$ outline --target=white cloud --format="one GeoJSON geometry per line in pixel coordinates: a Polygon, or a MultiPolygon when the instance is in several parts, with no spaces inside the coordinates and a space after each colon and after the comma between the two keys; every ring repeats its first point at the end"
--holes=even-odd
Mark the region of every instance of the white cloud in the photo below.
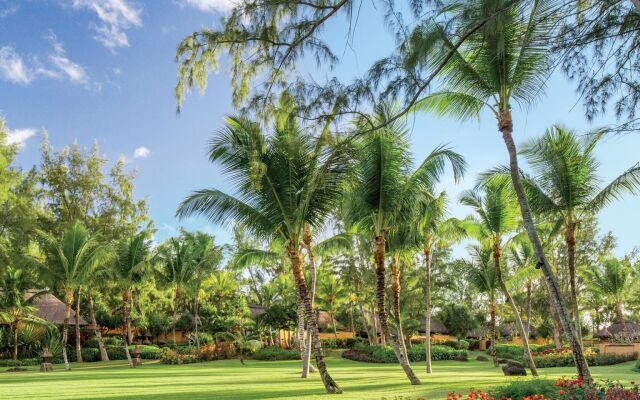
{"type": "Polygon", "coordinates": [[[14,83],[25,84],[29,84],[33,78],[33,74],[30,72],[22,58],[11,46],[5,46],[0,49],[0,73],[4,79],[14,83]]]}
{"type": "Polygon", "coordinates": [[[37,129],[31,128],[24,129],[18,129],[10,131],[7,137],[7,144],[17,144],[21,148],[25,146],[27,140],[36,134],[37,129]]]}
{"type": "Polygon", "coordinates": [[[215,11],[223,12],[227,12],[233,9],[237,3],[231,0],[182,0],[184,1],[180,4],[192,6],[202,11],[210,12],[215,11]]]}
{"type": "Polygon", "coordinates": [[[17,4],[10,3],[9,1],[0,1],[0,18],[3,18],[8,17],[14,14],[18,11],[18,7],[19,8],[17,4]]]}
{"type": "MultiPolygon", "coordinates": [[[[54,53],[49,56],[49,60],[51,61],[53,67],[58,70],[60,74],[67,77],[72,83],[87,85],[89,81],[89,78],[84,68],[80,65],[70,60],[66,55],[66,51],[62,43],[58,41],[57,37],[53,32],[49,32],[45,37],[52,45],[54,53]]],[[[42,73],[52,77],[56,75],[55,71],[45,70],[42,73]]]]}
{"type": "Polygon", "coordinates": [[[73,7],[76,9],[85,9],[93,11],[97,16],[101,23],[91,23],[91,28],[95,30],[97,34],[94,38],[101,42],[106,48],[113,49],[119,47],[129,47],[129,42],[125,31],[133,27],[141,27],[142,23],[141,14],[142,10],[133,6],[126,0],[73,0],[73,7]]]}
{"type": "Polygon", "coordinates": [[[65,79],[75,84],[79,84],[89,88],[97,89],[100,85],[90,85],[90,79],[85,69],[79,64],[71,60],[67,57],[65,48],[52,31],[43,37],[51,44],[54,51],[44,58],[45,62],[41,62],[39,58],[34,56],[26,57],[17,53],[12,46],[5,46],[0,49],[0,77],[13,83],[28,85],[35,79],[40,77],[58,79],[65,79]]]}
{"type": "Polygon", "coordinates": [[[143,146],[140,146],[134,150],[134,154],[133,155],[134,159],[137,158],[146,158],[150,155],[150,151],[147,147],[143,146]]]}

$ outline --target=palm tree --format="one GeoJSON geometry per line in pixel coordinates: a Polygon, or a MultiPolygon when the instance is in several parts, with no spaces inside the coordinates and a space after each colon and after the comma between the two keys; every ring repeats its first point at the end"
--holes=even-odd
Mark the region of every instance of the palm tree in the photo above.
{"type": "Polygon", "coordinates": [[[362,131],[368,130],[368,120],[385,127],[358,138],[359,170],[349,200],[348,215],[370,232],[373,244],[377,278],[376,287],[377,310],[382,334],[390,343],[400,364],[412,384],[420,384],[401,348],[399,341],[390,335],[389,331],[385,301],[385,262],[388,233],[415,220],[414,216],[417,209],[415,200],[420,193],[431,192],[443,173],[447,162],[451,162],[456,180],[462,175],[466,166],[461,156],[448,148],[441,146],[432,151],[416,169],[411,171],[413,161],[409,152],[409,144],[407,140],[407,129],[405,121],[397,120],[390,121],[390,117],[393,113],[393,107],[386,104],[381,104],[376,107],[376,114],[368,118],[357,122],[356,129],[362,131]]]}
{"type": "Polygon", "coordinates": [[[490,327],[491,351],[493,362],[495,367],[499,366],[496,349],[497,340],[496,339],[496,319],[497,309],[496,296],[497,292],[500,288],[495,266],[491,265],[491,259],[492,253],[491,248],[479,246],[472,246],[473,263],[468,272],[468,278],[470,282],[479,292],[484,293],[488,296],[488,305],[490,316],[490,327]]]}
{"type": "Polygon", "coordinates": [[[447,200],[446,192],[441,192],[438,197],[434,197],[429,192],[420,197],[418,217],[418,223],[415,225],[423,244],[423,250],[425,265],[425,304],[426,308],[425,337],[426,373],[432,373],[431,344],[431,339],[430,335],[431,327],[432,306],[431,302],[432,292],[432,257],[434,249],[438,247],[445,248],[462,239],[466,236],[466,232],[458,219],[454,218],[447,218],[446,206],[447,200]]]}
{"type": "MultiPolygon", "coordinates": [[[[457,14],[453,20],[458,22],[460,32],[471,32],[463,44],[458,47],[450,41],[445,29],[438,26],[424,36],[425,40],[438,35],[443,52],[454,52],[440,76],[446,87],[442,91],[431,94],[417,103],[416,108],[453,116],[460,119],[479,118],[482,110],[487,109],[494,114],[509,156],[509,169],[525,228],[535,252],[538,265],[542,268],[550,294],[550,298],[558,313],[572,350],[578,373],[585,380],[590,380],[590,372],[574,326],[569,315],[555,275],[545,256],[543,247],[535,226],[521,177],[516,148],[513,138],[513,123],[511,108],[514,102],[525,108],[543,95],[547,79],[551,71],[551,51],[548,43],[555,19],[551,13],[553,8],[547,1],[515,2],[508,0],[482,0],[471,2],[460,3],[449,10],[457,14]]],[[[438,62],[443,58],[425,54],[430,59],[418,60],[425,63],[438,62]]],[[[421,35],[418,31],[414,37],[418,46],[421,35]]]]}
{"type": "Polygon", "coordinates": [[[49,323],[35,315],[36,309],[32,304],[37,297],[42,293],[36,293],[29,298],[25,299],[26,292],[33,284],[32,280],[26,275],[22,269],[16,269],[7,267],[0,281],[0,287],[2,287],[0,294],[0,320],[10,326],[13,332],[13,359],[17,361],[18,355],[19,333],[20,329],[27,327],[42,326],[49,326],[49,323]]]}
{"type": "Polygon", "coordinates": [[[605,260],[599,265],[591,269],[583,271],[584,276],[590,290],[596,295],[608,300],[614,311],[616,318],[616,322],[624,324],[625,321],[623,309],[624,305],[629,301],[630,297],[638,282],[638,276],[634,275],[633,270],[622,262],[615,258],[610,258],[605,260]]]}
{"type": "Polygon", "coordinates": [[[199,301],[202,282],[214,272],[217,270],[222,259],[222,247],[215,245],[214,238],[210,235],[203,232],[197,232],[194,234],[186,234],[187,240],[192,241],[193,253],[193,258],[195,273],[195,279],[193,279],[194,301],[194,319],[196,347],[200,349],[200,340],[198,334],[198,326],[200,325],[199,312],[199,301]]]}
{"type": "Polygon", "coordinates": [[[602,181],[597,175],[599,164],[592,153],[603,136],[602,132],[579,137],[576,133],[556,124],[546,131],[542,137],[529,141],[522,147],[521,152],[534,170],[534,177],[524,181],[533,210],[547,216],[559,219],[564,230],[564,237],[567,253],[572,309],[577,331],[581,329],[577,295],[575,250],[576,246],[576,232],[585,215],[592,215],[620,197],[626,192],[637,193],[640,188],[640,164],[636,164],[602,188],[598,184],[602,181]]]}
{"type": "Polygon", "coordinates": [[[125,341],[125,351],[131,368],[135,368],[129,352],[129,346],[132,341],[132,335],[130,322],[130,318],[132,295],[133,288],[137,285],[143,282],[150,268],[150,260],[151,244],[148,238],[149,232],[143,231],[123,240],[117,245],[117,253],[113,265],[112,272],[113,278],[122,294],[123,326],[123,334],[125,341]]]}
{"type": "Polygon", "coordinates": [[[196,265],[193,261],[194,253],[193,243],[180,236],[180,238],[171,238],[159,248],[158,256],[159,260],[157,271],[158,276],[160,280],[171,287],[174,292],[174,298],[172,322],[173,344],[177,348],[176,335],[176,325],[178,317],[178,308],[186,289],[194,278],[196,274],[196,265]]]}
{"type": "Polygon", "coordinates": [[[486,241],[491,250],[497,279],[506,301],[512,310],[516,324],[522,340],[526,359],[529,365],[532,375],[537,376],[537,370],[529,348],[528,341],[529,332],[525,330],[520,317],[516,303],[510,294],[503,277],[501,264],[503,250],[505,246],[505,235],[515,230],[519,224],[516,205],[512,190],[504,180],[500,181],[495,179],[486,181],[479,187],[474,190],[468,190],[462,193],[460,200],[462,204],[470,206],[478,216],[478,220],[467,220],[469,233],[482,241],[486,241]]]}
{"type": "Polygon", "coordinates": [[[524,280],[526,291],[526,313],[528,329],[532,328],[531,327],[532,290],[533,292],[534,279],[537,274],[535,256],[531,243],[518,235],[511,242],[511,246],[509,246],[509,257],[515,268],[515,273],[511,280],[517,285],[521,285],[524,280]]]}
{"type": "Polygon", "coordinates": [[[346,300],[346,292],[344,287],[341,282],[337,280],[336,276],[330,271],[325,270],[320,275],[317,299],[320,306],[327,310],[330,316],[333,328],[335,338],[338,339],[335,318],[335,314],[338,309],[346,300]]]}
{"type": "Polygon", "coordinates": [[[318,369],[327,393],[342,393],[327,371],[318,334],[317,318],[311,303],[311,298],[304,273],[302,246],[305,226],[321,228],[336,206],[342,194],[346,179],[350,176],[352,155],[350,144],[333,139],[326,129],[320,137],[315,137],[290,118],[281,116],[277,118],[273,134],[269,135],[256,123],[245,117],[227,117],[225,128],[216,135],[210,145],[210,160],[221,164],[224,172],[234,183],[238,193],[237,198],[216,189],[199,190],[183,201],[176,213],[180,218],[199,213],[215,223],[239,222],[260,239],[271,240],[276,237],[283,240],[291,266],[298,297],[303,305],[318,369]]]}
{"type": "MultiPolygon", "coordinates": [[[[75,222],[65,230],[61,239],[57,239],[54,235],[40,231],[38,233],[42,243],[42,250],[45,256],[43,260],[30,256],[29,260],[38,266],[42,273],[43,279],[51,288],[58,288],[64,293],[65,313],[63,328],[63,357],[66,370],[70,370],[66,349],[68,338],[68,327],[71,309],[74,298],[74,294],[80,286],[88,281],[96,269],[110,261],[112,256],[111,250],[96,236],[90,237],[85,227],[80,222],[75,222]]],[[[76,318],[81,317],[76,313],[76,318]]]]}

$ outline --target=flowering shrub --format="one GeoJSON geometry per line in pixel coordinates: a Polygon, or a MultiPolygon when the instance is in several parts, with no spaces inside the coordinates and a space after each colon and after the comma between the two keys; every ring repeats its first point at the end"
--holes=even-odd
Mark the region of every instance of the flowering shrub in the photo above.
{"type": "Polygon", "coordinates": [[[174,350],[167,347],[161,349],[160,362],[164,364],[185,364],[194,363],[200,361],[198,355],[194,354],[181,354],[174,350]]]}

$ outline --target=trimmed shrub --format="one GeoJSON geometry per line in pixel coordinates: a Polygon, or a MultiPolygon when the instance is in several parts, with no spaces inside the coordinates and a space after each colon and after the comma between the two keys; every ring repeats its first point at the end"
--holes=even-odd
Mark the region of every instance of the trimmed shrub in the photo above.
{"type": "Polygon", "coordinates": [[[81,349],[81,352],[83,361],[87,362],[91,362],[100,361],[100,353],[99,349],[90,347],[85,347],[81,349]]]}
{"type": "MultiPolygon", "coordinates": [[[[538,368],[565,367],[575,365],[571,350],[567,348],[559,350],[545,350],[534,355],[534,361],[538,368]]],[[[599,366],[612,365],[634,360],[637,359],[637,353],[632,353],[620,355],[614,354],[601,354],[594,352],[590,347],[585,350],[585,357],[590,366],[599,366]]]]}
{"type": "Polygon", "coordinates": [[[103,338],[103,343],[104,341],[105,346],[123,346],[124,344],[124,340],[122,337],[118,336],[108,336],[103,338]]]}
{"type": "Polygon", "coordinates": [[[40,359],[38,358],[26,358],[24,359],[20,359],[16,360],[10,359],[4,359],[0,360],[0,367],[18,367],[31,366],[35,366],[40,364],[40,359]]]}
{"type": "Polygon", "coordinates": [[[110,360],[125,360],[127,359],[126,354],[124,347],[125,346],[106,346],[106,350],[110,360]]]}
{"type": "MultiPolygon", "coordinates": [[[[347,352],[343,352],[343,357],[356,361],[361,361],[383,363],[396,363],[397,359],[391,347],[371,346],[365,343],[357,343],[354,347],[353,351],[347,352]],[[356,354],[362,353],[367,355],[356,354]]],[[[465,350],[457,350],[446,346],[436,345],[431,347],[432,360],[436,361],[445,360],[453,360],[466,361],[469,353],[465,350]]],[[[416,362],[425,361],[426,357],[423,345],[415,345],[407,351],[410,362],[416,362]]]]}
{"type": "Polygon", "coordinates": [[[356,340],[352,338],[347,339],[337,338],[339,339],[331,338],[324,338],[326,339],[321,339],[321,341],[323,349],[345,349],[350,348],[347,342],[349,340],[356,340]]]}
{"type": "Polygon", "coordinates": [[[244,354],[248,355],[252,355],[258,351],[263,348],[263,343],[259,340],[252,339],[254,340],[249,340],[245,342],[243,349],[244,349],[244,354]]]}
{"type": "Polygon", "coordinates": [[[275,346],[262,348],[254,353],[253,358],[259,360],[271,361],[286,360],[293,360],[300,359],[301,355],[299,351],[295,350],[288,350],[275,346]]]}
{"type": "Polygon", "coordinates": [[[548,398],[553,398],[557,397],[557,388],[553,386],[555,382],[551,380],[541,379],[533,379],[531,380],[515,380],[505,386],[501,386],[493,389],[490,392],[491,397],[495,397],[497,399],[507,398],[516,399],[522,399],[528,396],[539,395],[543,395],[548,398]]]}
{"type": "Polygon", "coordinates": [[[640,360],[636,361],[634,369],[636,372],[640,372],[640,360]]]}
{"type": "MultiPolygon", "coordinates": [[[[160,359],[161,357],[161,350],[159,347],[150,345],[139,345],[139,347],[141,354],[141,358],[144,359],[160,359]]],[[[135,345],[131,345],[129,347],[131,353],[135,347],[135,345]]],[[[125,356],[126,358],[126,353],[125,356]]]]}

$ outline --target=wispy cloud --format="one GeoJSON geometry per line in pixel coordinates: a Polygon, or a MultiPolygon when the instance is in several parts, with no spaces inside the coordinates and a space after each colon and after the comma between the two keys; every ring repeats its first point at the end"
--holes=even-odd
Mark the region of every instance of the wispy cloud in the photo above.
{"type": "Polygon", "coordinates": [[[99,88],[99,85],[91,83],[90,78],[84,67],[68,58],[65,48],[52,31],[43,37],[52,45],[52,52],[45,57],[41,58],[33,56],[27,57],[18,53],[12,46],[5,46],[0,49],[0,77],[10,82],[25,85],[29,84],[35,79],[40,77],[67,80],[72,83],[81,85],[92,89],[99,88]]]}
{"type": "Polygon", "coordinates": [[[73,0],[73,7],[76,9],[86,9],[94,12],[100,21],[99,23],[92,22],[90,26],[96,33],[95,39],[101,42],[106,48],[113,49],[120,47],[128,47],[129,43],[127,35],[125,31],[133,27],[140,27],[143,25],[141,17],[142,9],[133,5],[127,0],[73,0]]]}
{"type": "Polygon", "coordinates": [[[133,155],[134,159],[141,158],[146,158],[150,155],[150,151],[147,147],[143,146],[137,147],[134,151],[133,155]]]}
{"type": "Polygon", "coordinates": [[[17,144],[21,149],[25,146],[28,139],[32,137],[36,134],[37,130],[33,128],[26,128],[24,129],[18,129],[10,131],[7,137],[8,144],[17,144]]]}
{"type": "Polygon", "coordinates": [[[28,84],[32,81],[33,77],[26,65],[22,57],[18,54],[15,51],[12,46],[5,46],[0,48],[0,73],[4,79],[14,83],[23,84],[28,84]]]}
{"type": "Polygon", "coordinates": [[[0,0],[0,18],[3,18],[8,17],[16,13],[19,9],[18,5],[8,0],[0,0]]]}
{"type": "Polygon", "coordinates": [[[231,10],[238,3],[231,0],[180,0],[182,1],[178,4],[191,6],[196,8],[202,11],[211,12],[215,11],[222,12],[227,12],[231,10]]]}

